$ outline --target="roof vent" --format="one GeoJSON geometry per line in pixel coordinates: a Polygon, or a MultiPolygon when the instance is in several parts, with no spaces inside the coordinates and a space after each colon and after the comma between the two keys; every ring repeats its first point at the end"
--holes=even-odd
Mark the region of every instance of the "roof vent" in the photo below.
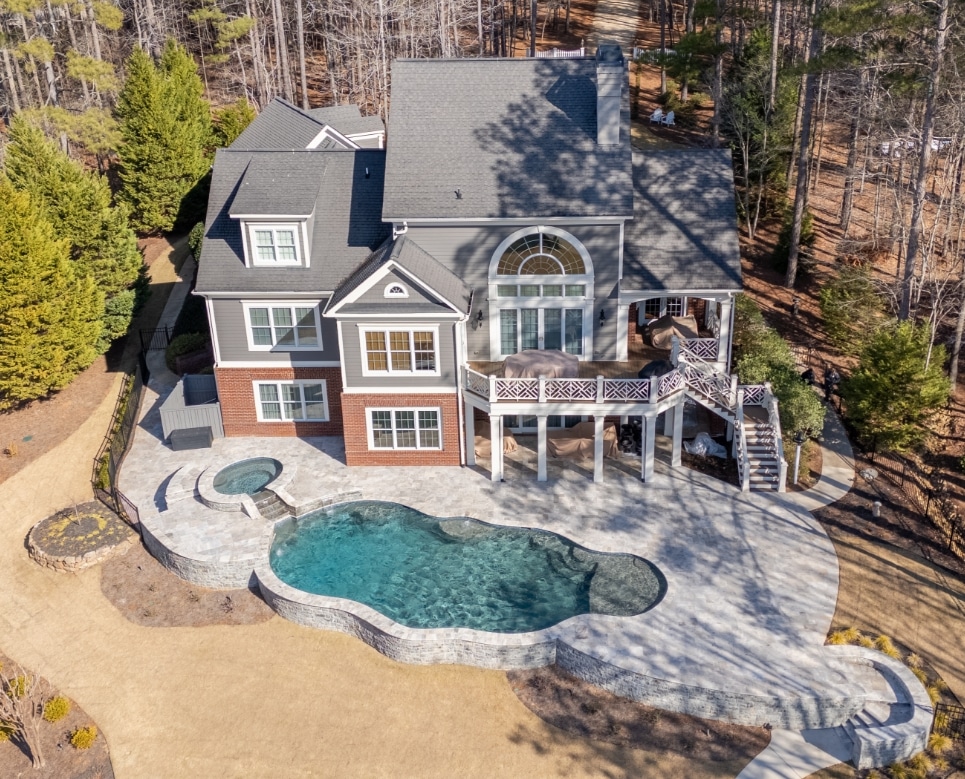
{"type": "Polygon", "coordinates": [[[454,190],[456,199],[462,199],[462,194],[461,189],[456,189],[455,192],[454,190]]]}
{"type": "Polygon", "coordinates": [[[620,144],[620,115],[622,93],[625,79],[623,55],[619,45],[614,43],[601,43],[597,50],[597,120],[598,146],[614,146],[620,144]]]}

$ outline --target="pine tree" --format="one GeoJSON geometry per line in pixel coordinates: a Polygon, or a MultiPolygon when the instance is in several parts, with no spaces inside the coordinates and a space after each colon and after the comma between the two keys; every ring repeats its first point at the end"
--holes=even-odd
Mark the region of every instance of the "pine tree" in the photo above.
{"type": "MultiPolygon", "coordinates": [[[[169,39],[158,67],[142,50],[135,50],[127,61],[127,79],[121,93],[117,109],[123,142],[119,150],[122,187],[119,197],[129,208],[134,229],[147,232],[172,230],[179,215],[183,199],[201,180],[210,168],[210,151],[212,140],[210,107],[202,97],[203,87],[194,62],[184,49],[169,39]]],[[[181,220],[198,221],[183,214],[181,220]]]]}
{"type": "Polygon", "coordinates": [[[254,119],[256,115],[254,109],[246,98],[241,98],[230,105],[216,111],[214,119],[214,145],[220,147],[228,147],[239,137],[244,130],[254,119]]]}
{"type": "Polygon", "coordinates": [[[851,376],[842,383],[841,392],[847,408],[847,416],[859,434],[873,449],[900,452],[906,451],[921,443],[928,434],[926,423],[930,416],[948,400],[949,384],[942,371],[945,355],[943,346],[932,346],[928,327],[917,327],[909,322],[901,322],[892,327],[882,329],[874,335],[862,353],[858,367],[851,376]]]}
{"type": "Polygon", "coordinates": [[[11,126],[5,169],[8,178],[15,188],[28,192],[37,206],[41,208],[60,238],[67,239],[78,276],[90,275],[107,300],[107,310],[114,314],[106,323],[101,346],[106,350],[111,341],[127,331],[133,309],[133,292],[129,290],[137,279],[142,266],[142,259],[133,230],[129,226],[124,208],[112,206],[110,189],[104,177],[86,171],[51,142],[38,127],[20,117],[15,117],[11,126]]]}
{"type": "Polygon", "coordinates": [[[90,275],[76,274],[69,258],[69,247],[66,241],[58,239],[53,227],[27,193],[14,190],[8,182],[0,181],[0,201],[6,205],[0,211],[0,288],[5,292],[0,298],[0,409],[11,408],[23,402],[43,397],[66,386],[78,372],[87,367],[97,355],[96,344],[102,329],[103,298],[90,275]]]}

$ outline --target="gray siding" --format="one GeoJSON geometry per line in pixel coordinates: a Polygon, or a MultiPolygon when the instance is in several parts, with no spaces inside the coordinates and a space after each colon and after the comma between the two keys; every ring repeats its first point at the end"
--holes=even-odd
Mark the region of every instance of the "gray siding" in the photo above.
{"type": "MultiPolygon", "coordinates": [[[[336,325],[332,319],[321,318],[322,350],[287,352],[289,351],[250,351],[248,345],[244,307],[241,300],[217,299],[213,301],[214,320],[213,327],[217,334],[221,361],[252,361],[284,364],[304,362],[339,361],[338,339],[336,325]]],[[[320,311],[324,309],[325,303],[324,298],[318,307],[320,311]]],[[[266,305],[271,305],[271,301],[257,301],[266,305]]]]}
{"type": "Polygon", "coordinates": [[[379,280],[355,302],[359,304],[375,303],[380,304],[402,303],[403,304],[428,303],[436,305],[445,305],[440,300],[404,276],[393,271],[387,274],[379,280]],[[409,298],[384,298],[384,291],[387,286],[395,282],[401,284],[409,293],[409,298]]]}
{"type": "MultiPolygon", "coordinates": [[[[468,356],[470,360],[490,360],[489,326],[496,326],[488,306],[488,272],[493,253],[504,239],[522,227],[518,226],[495,226],[409,226],[408,236],[463,280],[475,293],[472,316],[481,308],[485,317],[482,328],[467,330],[468,356]]],[[[617,318],[616,302],[619,270],[620,225],[553,225],[570,233],[583,243],[590,255],[595,271],[593,316],[586,326],[593,326],[593,355],[585,354],[585,359],[616,360],[617,318]],[[601,308],[606,311],[606,322],[601,326],[598,321],[601,308]]]]}
{"type": "Polygon", "coordinates": [[[455,325],[452,321],[412,320],[402,320],[390,324],[383,319],[359,319],[341,320],[343,342],[342,353],[346,388],[361,387],[380,389],[411,389],[415,391],[433,389],[454,389],[456,385],[455,325]],[[361,326],[390,327],[397,326],[406,329],[418,329],[422,327],[438,327],[439,376],[364,376],[362,372],[362,350],[359,330],[361,326]]]}

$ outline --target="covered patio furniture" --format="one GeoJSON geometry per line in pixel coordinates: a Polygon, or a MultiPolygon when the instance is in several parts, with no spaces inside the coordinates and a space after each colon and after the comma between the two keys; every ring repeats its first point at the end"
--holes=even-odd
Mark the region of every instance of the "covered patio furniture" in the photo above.
{"type": "Polygon", "coordinates": [[[571,355],[559,350],[525,350],[516,354],[507,356],[503,364],[503,375],[507,378],[538,378],[542,376],[549,378],[577,378],[579,374],[579,359],[575,355],[571,355]]]}
{"type": "MultiPolygon", "coordinates": [[[[579,423],[573,427],[557,430],[551,430],[547,432],[547,450],[549,455],[554,458],[577,459],[594,459],[594,422],[588,421],[579,423]]],[[[603,456],[609,458],[620,458],[620,452],[617,431],[615,425],[609,424],[604,427],[603,442],[603,456]]]]}
{"type": "Polygon", "coordinates": [[[659,359],[648,362],[638,373],[638,379],[644,379],[662,376],[673,371],[676,367],[668,360],[659,359]]]}
{"type": "Polygon", "coordinates": [[[668,314],[655,320],[651,321],[645,332],[645,337],[652,347],[671,350],[673,336],[676,335],[680,339],[694,339],[699,337],[696,319],[691,316],[684,316],[676,317],[668,314]]]}
{"type": "MultiPolygon", "coordinates": [[[[488,425],[481,425],[482,432],[474,436],[474,451],[477,458],[484,459],[491,458],[492,454],[492,442],[488,425]]],[[[512,432],[508,429],[504,429],[503,438],[503,453],[511,453],[516,451],[518,447],[517,442],[512,432]]]]}

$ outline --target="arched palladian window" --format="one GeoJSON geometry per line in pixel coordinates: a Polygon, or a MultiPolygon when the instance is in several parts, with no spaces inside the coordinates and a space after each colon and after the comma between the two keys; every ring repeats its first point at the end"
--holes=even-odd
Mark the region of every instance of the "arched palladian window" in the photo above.
{"type": "Polygon", "coordinates": [[[511,243],[505,250],[499,260],[496,271],[497,275],[582,275],[586,273],[586,267],[579,250],[566,239],[558,235],[541,232],[521,236],[511,243]]]}
{"type": "Polygon", "coordinates": [[[490,327],[491,354],[502,357],[527,349],[557,349],[581,356],[590,353],[592,336],[593,268],[589,253],[573,235],[554,227],[542,226],[522,229],[507,237],[494,252],[490,267],[490,305],[494,320],[490,327]]]}

